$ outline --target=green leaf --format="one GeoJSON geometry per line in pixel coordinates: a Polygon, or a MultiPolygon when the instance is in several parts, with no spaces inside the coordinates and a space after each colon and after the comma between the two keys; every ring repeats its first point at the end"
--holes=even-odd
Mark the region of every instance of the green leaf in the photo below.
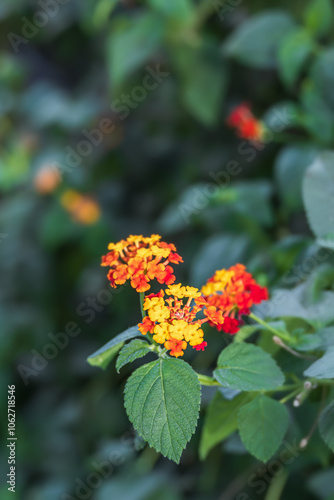
{"type": "MultiPolygon", "coordinates": [[[[264,326],[259,324],[253,324],[251,325],[243,325],[235,335],[234,334],[233,340],[235,343],[239,343],[243,342],[248,338],[254,333],[257,331],[261,331],[268,329],[264,326]]],[[[274,322],[268,322],[268,326],[271,326],[285,333],[287,333],[286,327],[284,322],[282,321],[276,321],[274,322]]]]}
{"type": "Polygon", "coordinates": [[[320,295],[319,301],[315,304],[307,306],[304,304],[305,300],[306,282],[292,289],[277,289],[273,292],[269,301],[257,306],[257,315],[273,318],[282,318],[287,317],[302,318],[315,327],[320,328],[328,324],[334,320],[334,292],[327,290],[323,291],[320,295]]]}
{"type": "Polygon", "coordinates": [[[168,18],[171,18],[176,21],[182,24],[188,23],[193,19],[194,13],[194,9],[192,4],[190,0],[170,0],[167,2],[164,0],[148,0],[148,4],[162,14],[168,18]]]}
{"type": "Polygon", "coordinates": [[[233,342],[237,343],[241,343],[245,341],[247,339],[254,333],[260,329],[260,326],[256,325],[243,325],[239,330],[234,336],[233,338],[233,342]]]}
{"type": "Polygon", "coordinates": [[[317,157],[317,158],[306,171],[303,184],[303,196],[307,215],[310,226],[317,237],[322,239],[324,244],[327,237],[331,237],[334,232],[334,153],[328,150],[317,157]]]}
{"type": "Polygon", "coordinates": [[[87,358],[88,363],[92,366],[97,366],[105,369],[113,358],[115,357],[117,353],[123,346],[126,341],[135,337],[142,337],[142,333],[138,330],[138,326],[134,326],[129,328],[123,332],[112,339],[102,347],[87,358]]]}
{"type": "Polygon", "coordinates": [[[130,343],[125,345],[120,352],[117,359],[116,364],[116,369],[118,373],[125,364],[130,363],[137,359],[142,357],[151,352],[150,345],[146,341],[135,339],[130,342],[130,343]]]}
{"type": "Polygon", "coordinates": [[[178,45],[174,53],[173,58],[180,81],[180,87],[182,100],[184,105],[191,114],[205,125],[210,126],[214,125],[217,121],[220,111],[220,106],[226,90],[228,81],[228,69],[225,63],[221,59],[215,49],[210,46],[206,47],[194,48],[187,45],[178,45]]]}
{"type": "Polygon", "coordinates": [[[181,360],[168,358],[160,359],[145,365],[136,370],[128,380],[125,389],[125,407],[129,418],[137,431],[148,443],[152,447],[166,457],[178,463],[180,459],[182,452],[195,430],[199,414],[201,390],[197,375],[187,363],[181,360]]]}
{"type": "Polygon", "coordinates": [[[293,344],[295,349],[302,352],[307,352],[316,350],[322,347],[322,339],[317,334],[313,333],[306,334],[301,332],[297,332],[293,334],[294,343],[293,344]]]}
{"type": "Polygon", "coordinates": [[[334,268],[332,264],[326,263],[319,263],[307,280],[307,286],[305,290],[304,299],[304,304],[307,306],[317,303],[321,299],[321,295],[324,290],[329,289],[333,289],[334,277],[334,268]]]}
{"type": "Polygon", "coordinates": [[[228,268],[238,262],[245,262],[251,246],[250,240],[247,235],[238,235],[232,234],[230,235],[226,233],[220,234],[215,234],[207,239],[198,251],[193,259],[191,270],[191,280],[194,286],[202,286],[210,276],[214,274],[217,269],[228,268]]]}
{"type": "Polygon", "coordinates": [[[101,0],[96,4],[91,21],[94,26],[99,28],[108,21],[112,12],[116,7],[119,2],[119,0],[101,0]]]}
{"type": "Polygon", "coordinates": [[[279,68],[280,76],[287,87],[293,86],[298,78],[303,67],[308,57],[311,53],[313,49],[314,43],[308,32],[305,30],[298,29],[290,33],[286,36],[279,47],[278,54],[279,68]]]}
{"type": "Polygon", "coordinates": [[[275,453],[281,444],[289,424],[289,415],[285,406],[278,402],[264,395],[259,395],[256,399],[241,408],[238,413],[238,425],[241,439],[247,450],[258,459],[264,462],[268,461],[275,453]]]}
{"type": "Polygon", "coordinates": [[[317,330],[317,335],[320,337],[322,344],[323,349],[327,350],[330,347],[334,346],[334,328],[333,326],[331,327],[323,328],[318,331],[317,330]]]}
{"type": "Polygon", "coordinates": [[[311,77],[319,94],[326,102],[330,107],[333,112],[334,108],[334,97],[333,93],[334,79],[334,46],[327,49],[322,51],[321,51],[319,55],[311,67],[310,74],[311,77]]]}
{"type": "Polygon", "coordinates": [[[253,16],[247,20],[235,31],[232,34],[225,43],[223,47],[225,53],[239,61],[249,66],[266,69],[270,69],[276,66],[278,48],[287,34],[294,30],[295,26],[294,22],[288,13],[280,10],[271,10],[253,16]]]}
{"type": "Polygon", "coordinates": [[[330,347],[323,357],[314,362],[303,374],[307,377],[313,377],[319,379],[330,379],[334,378],[334,347],[330,347]]]}
{"type": "Polygon", "coordinates": [[[218,359],[217,368],[213,374],[216,380],[224,387],[246,391],[273,390],[284,383],[284,375],[271,356],[259,347],[252,344],[240,344],[235,343],[230,345],[222,351],[218,359]]]}
{"type": "MultiPolygon", "coordinates": [[[[264,226],[270,226],[273,222],[273,215],[271,205],[272,190],[272,183],[262,180],[257,181],[239,182],[233,184],[233,190],[235,193],[235,198],[230,201],[229,206],[231,210],[251,218],[264,226]]],[[[217,194],[216,204],[219,204],[219,194],[226,191],[227,187],[221,189],[217,194]]]]}
{"type": "Polygon", "coordinates": [[[325,35],[329,33],[333,22],[334,11],[332,1],[330,0],[310,0],[309,5],[305,12],[304,17],[304,22],[306,27],[311,33],[316,35],[321,36],[325,35]]]}
{"type": "Polygon", "coordinates": [[[132,19],[124,18],[119,18],[113,29],[112,34],[109,40],[108,50],[109,68],[111,80],[116,87],[120,86],[124,81],[126,77],[143,65],[155,54],[158,49],[163,36],[163,30],[162,21],[153,13],[147,12],[132,19]]]}
{"type": "Polygon", "coordinates": [[[333,402],[325,408],[321,414],[319,420],[319,428],[321,436],[330,449],[334,452],[334,402],[333,402]]]}
{"type": "Polygon", "coordinates": [[[275,160],[275,176],[279,191],[279,193],[283,203],[283,208],[289,212],[294,212],[303,209],[302,186],[302,181],[306,170],[315,159],[320,150],[310,145],[289,145],[281,149],[275,160]]]}
{"type": "Polygon", "coordinates": [[[323,500],[334,500],[334,484],[333,479],[334,471],[334,467],[330,467],[312,474],[306,483],[308,488],[313,494],[317,498],[323,500]]]}
{"type": "Polygon", "coordinates": [[[231,400],[224,399],[221,394],[217,391],[207,410],[200,442],[199,453],[201,460],[204,460],[207,456],[210,450],[217,444],[237,430],[237,416],[239,409],[249,401],[250,397],[247,393],[240,394],[231,400]]]}
{"type": "Polygon", "coordinates": [[[320,87],[311,79],[305,79],[302,83],[300,90],[300,101],[304,112],[299,118],[299,126],[304,128],[313,135],[317,142],[325,146],[331,145],[334,134],[334,119],[333,110],[331,110],[322,93],[322,80],[320,87]]]}

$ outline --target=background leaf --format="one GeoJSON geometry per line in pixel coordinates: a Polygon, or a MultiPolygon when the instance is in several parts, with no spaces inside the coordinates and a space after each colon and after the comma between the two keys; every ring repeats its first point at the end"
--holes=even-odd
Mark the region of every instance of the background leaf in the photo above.
{"type": "Polygon", "coordinates": [[[334,378],[334,347],[330,347],[323,357],[314,362],[304,373],[305,377],[313,377],[319,379],[329,379],[334,378]]]}
{"type": "Polygon", "coordinates": [[[182,47],[178,46],[173,55],[173,59],[180,79],[183,103],[188,111],[196,118],[204,124],[209,126],[216,123],[220,112],[221,104],[225,94],[228,82],[228,69],[226,63],[222,61],[217,52],[209,46],[205,47],[195,48],[185,45],[182,47]]]}
{"type": "Polygon", "coordinates": [[[193,19],[194,15],[194,11],[193,6],[191,0],[170,0],[168,3],[163,0],[148,0],[148,4],[159,12],[167,17],[172,19],[183,25],[187,23],[193,19]]]}
{"type": "Polygon", "coordinates": [[[319,420],[319,427],[320,433],[323,439],[330,449],[334,452],[334,402],[333,402],[325,408],[321,414],[319,420]]]}
{"type": "Polygon", "coordinates": [[[332,92],[334,81],[334,46],[327,49],[322,51],[321,51],[316,59],[312,65],[310,72],[311,77],[320,96],[324,99],[326,103],[330,108],[333,113],[334,109],[334,97],[332,92]]]}
{"type": "Polygon", "coordinates": [[[205,243],[200,248],[193,258],[193,263],[191,269],[191,281],[193,286],[202,286],[208,278],[212,276],[217,269],[227,268],[239,262],[244,262],[250,247],[250,243],[249,238],[241,235],[239,236],[229,235],[225,234],[217,234],[207,239],[205,243]]]}
{"type": "Polygon", "coordinates": [[[161,20],[153,12],[147,12],[132,18],[124,18],[122,26],[118,23],[117,28],[114,29],[109,41],[108,49],[109,69],[111,80],[115,86],[119,87],[130,74],[148,61],[151,56],[156,52],[162,39],[163,33],[163,26],[161,20]]]}
{"type": "Polygon", "coordinates": [[[334,153],[329,151],[320,154],[307,170],[304,177],[303,188],[303,196],[309,223],[316,236],[324,241],[329,237],[334,234],[334,153]]]}
{"type": "Polygon", "coordinates": [[[287,34],[293,31],[295,25],[293,20],[287,12],[276,10],[272,10],[253,16],[244,22],[227,40],[224,45],[224,52],[228,55],[247,65],[264,69],[276,67],[278,46],[287,34]]]}
{"type": "Polygon", "coordinates": [[[290,33],[285,37],[280,46],[278,51],[279,71],[283,81],[289,88],[295,84],[308,57],[311,53],[314,47],[314,42],[309,34],[306,30],[298,29],[290,33]]]}
{"type": "Polygon", "coordinates": [[[275,176],[279,191],[280,196],[283,202],[283,211],[291,212],[303,209],[302,186],[302,180],[305,172],[315,159],[319,151],[318,149],[313,146],[305,145],[289,145],[282,148],[275,159],[275,176]]]}
{"type": "Polygon", "coordinates": [[[242,441],[249,452],[261,461],[265,462],[269,460],[278,449],[282,442],[289,425],[289,415],[285,406],[278,402],[264,395],[259,395],[256,399],[241,408],[238,413],[238,425],[242,441]]]}
{"type": "Polygon", "coordinates": [[[309,5],[304,14],[304,21],[305,25],[310,32],[318,36],[322,36],[329,33],[333,23],[334,12],[333,3],[329,0],[313,0],[309,1],[309,5]]]}
{"type": "Polygon", "coordinates": [[[212,448],[217,444],[222,441],[237,430],[237,416],[239,409],[249,401],[250,397],[248,394],[240,394],[231,400],[225,400],[218,390],[217,391],[207,410],[206,414],[200,442],[199,453],[201,459],[204,460],[212,448]]]}

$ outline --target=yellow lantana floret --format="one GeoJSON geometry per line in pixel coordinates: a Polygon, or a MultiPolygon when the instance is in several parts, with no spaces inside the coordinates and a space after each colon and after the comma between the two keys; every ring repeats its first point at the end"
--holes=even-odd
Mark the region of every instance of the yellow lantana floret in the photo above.
{"type": "Polygon", "coordinates": [[[169,325],[169,332],[170,334],[174,339],[181,340],[184,338],[184,335],[188,326],[188,325],[187,321],[183,320],[174,319],[171,325],[169,325]]]}
{"type": "Polygon", "coordinates": [[[155,322],[156,321],[163,321],[169,318],[170,316],[170,312],[169,308],[165,306],[158,305],[153,307],[148,310],[148,315],[151,321],[155,322]]]}

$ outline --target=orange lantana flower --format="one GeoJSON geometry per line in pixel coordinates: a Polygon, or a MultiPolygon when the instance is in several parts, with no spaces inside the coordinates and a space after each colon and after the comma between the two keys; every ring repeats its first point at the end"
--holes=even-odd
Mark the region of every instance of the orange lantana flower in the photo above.
{"type": "Polygon", "coordinates": [[[112,287],[122,284],[129,280],[133,288],[140,292],[145,292],[150,289],[150,281],[156,279],[161,284],[171,285],[175,280],[173,267],[169,264],[177,264],[183,261],[180,255],[176,254],[176,249],[174,245],[161,241],[161,236],[157,235],[152,235],[148,237],[130,235],[126,240],[122,240],[117,243],[111,243],[108,248],[110,252],[102,257],[102,266],[110,267],[108,278],[112,287]]]}

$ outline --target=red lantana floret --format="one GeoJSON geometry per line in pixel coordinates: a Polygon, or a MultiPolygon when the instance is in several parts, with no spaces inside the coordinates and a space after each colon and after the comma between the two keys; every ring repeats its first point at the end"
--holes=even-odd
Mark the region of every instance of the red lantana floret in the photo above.
{"type": "Polygon", "coordinates": [[[194,349],[197,351],[204,351],[207,346],[207,342],[203,341],[203,342],[197,345],[193,346],[193,350],[194,349]]]}
{"type": "Polygon", "coordinates": [[[246,103],[242,103],[242,104],[233,109],[227,119],[227,125],[231,127],[236,129],[239,137],[252,141],[260,142],[263,138],[264,127],[261,121],[257,120],[254,116],[251,110],[250,105],[246,103]]]}

